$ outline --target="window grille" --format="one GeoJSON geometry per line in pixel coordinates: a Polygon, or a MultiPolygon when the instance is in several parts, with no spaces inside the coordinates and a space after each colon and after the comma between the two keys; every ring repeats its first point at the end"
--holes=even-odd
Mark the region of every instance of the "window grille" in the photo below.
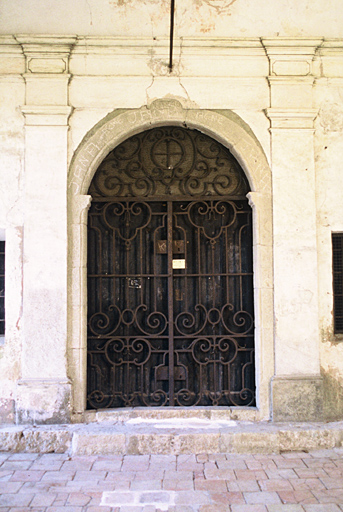
{"type": "Polygon", "coordinates": [[[0,241],[0,336],[3,336],[5,333],[5,241],[0,241]]]}
{"type": "Polygon", "coordinates": [[[343,333],[343,233],[333,233],[332,236],[333,260],[333,293],[334,305],[333,309],[334,315],[334,330],[335,334],[343,333]]]}

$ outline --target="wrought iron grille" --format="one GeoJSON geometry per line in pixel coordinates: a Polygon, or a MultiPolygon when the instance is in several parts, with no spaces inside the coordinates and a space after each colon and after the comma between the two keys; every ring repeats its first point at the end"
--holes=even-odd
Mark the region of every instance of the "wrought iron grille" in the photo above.
{"type": "Polygon", "coordinates": [[[198,132],[172,127],[151,130],[130,139],[114,150],[105,160],[95,175],[90,190],[94,197],[89,214],[88,241],[88,408],[138,406],[255,405],[252,241],[251,210],[245,197],[248,187],[245,175],[227,149],[198,132]],[[227,190],[235,191],[235,195],[227,194],[227,190]]]}
{"type": "Polygon", "coordinates": [[[104,160],[97,171],[91,184],[89,192],[92,197],[144,197],[149,198],[168,195],[179,196],[200,197],[209,195],[232,196],[245,196],[250,189],[244,173],[236,160],[226,148],[209,137],[195,130],[189,130],[178,127],[155,128],[132,137],[113,150],[104,160]]]}
{"type": "Polygon", "coordinates": [[[334,332],[338,334],[343,333],[343,233],[332,233],[333,259],[333,287],[334,309],[334,332]]]}
{"type": "Polygon", "coordinates": [[[0,241],[0,335],[5,335],[5,241],[0,241]]]}

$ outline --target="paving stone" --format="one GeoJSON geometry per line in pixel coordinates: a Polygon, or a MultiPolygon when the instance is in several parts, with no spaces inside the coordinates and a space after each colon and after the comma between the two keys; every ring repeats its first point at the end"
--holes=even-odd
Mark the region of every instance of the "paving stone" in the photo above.
{"type": "Polygon", "coordinates": [[[40,454],[36,453],[14,453],[16,454],[11,454],[8,456],[8,460],[12,461],[13,460],[20,461],[24,460],[33,461],[40,457],[40,454]]]}
{"type": "Polygon", "coordinates": [[[70,494],[67,499],[66,504],[67,505],[81,506],[85,506],[89,504],[91,500],[90,496],[80,492],[76,492],[70,494]]]}
{"type": "Polygon", "coordinates": [[[235,479],[235,474],[233,470],[227,469],[222,469],[212,468],[207,470],[205,468],[204,474],[206,479],[217,479],[224,480],[235,479]]]}
{"type": "Polygon", "coordinates": [[[280,498],[276,492],[270,492],[263,491],[259,492],[244,492],[243,494],[245,499],[248,504],[260,504],[277,503],[281,503],[281,502],[280,498]]]}
{"type": "Polygon", "coordinates": [[[82,507],[72,506],[51,506],[46,509],[46,512],[82,512],[82,507]]]}
{"type": "Polygon", "coordinates": [[[30,512],[45,512],[46,508],[44,507],[31,507],[28,509],[27,507],[12,507],[8,510],[10,510],[10,512],[28,512],[29,509],[29,511],[30,512]]]}
{"type": "Polygon", "coordinates": [[[267,508],[268,512],[304,512],[304,509],[302,505],[294,504],[281,504],[283,505],[277,504],[269,504],[271,505],[267,505],[267,508]]]}
{"type": "Polygon", "coordinates": [[[74,477],[75,473],[76,472],[58,471],[46,471],[43,475],[41,479],[42,482],[52,482],[66,481],[70,480],[74,477]]]}
{"type": "Polygon", "coordinates": [[[287,454],[277,455],[238,455],[236,460],[234,454],[169,455],[115,456],[72,456],[49,454],[31,457],[27,460],[23,457],[8,458],[18,454],[9,454],[3,463],[20,464],[29,462],[31,466],[27,469],[18,468],[0,471],[0,512],[122,512],[123,508],[133,507],[141,512],[150,512],[155,508],[155,512],[223,512],[335,512],[343,510],[343,450],[326,455],[322,453],[320,457],[287,454]],[[103,494],[114,493],[125,493],[125,501],[115,506],[104,502],[103,494]],[[165,493],[169,500],[156,503],[163,495],[158,493],[165,493]],[[59,469],[45,471],[37,468],[59,467],[59,469]],[[126,470],[119,466],[127,459],[126,470]],[[12,476],[18,477],[24,481],[13,481],[12,476]],[[131,469],[138,466],[148,469],[131,469]],[[133,497],[133,501],[128,502],[128,496],[133,497]],[[118,471],[106,471],[110,467],[118,471]],[[306,466],[297,467],[305,462],[306,466]],[[39,475],[42,480],[36,481],[39,475]],[[225,475],[231,478],[221,478],[225,475]]]}
{"type": "Polygon", "coordinates": [[[176,480],[164,479],[162,483],[163,489],[168,490],[180,491],[183,490],[192,490],[194,489],[194,485],[193,480],[176,480]]]}
{"type": "MultiPolygon", "coordinates": [[[[92,470],[97,470],[114,471],[118,471],[121,469],[122,465],[122,460],[120,459],[118,460],[112,460],[114,461],[108,460],[99,460],[94,462],[92,466],[92,470]]],[[[68,462],[63,463],[68,465],[68,462]]],[[[82,468],[77,468],[80,469],[82,468]]]]}
{"type": "Polygon", "coordinates": [[[216,463],[219,469],[238,469],[245,470],[247,469],[247,465],[244,460],[217,460],[216,463]]]}
{"type": "Polygon", "coordinates": [[[95,471],[91,470],[93,471],[76,471],[74,477],[74,481],[85,481],[92,480],[90,481],[99,480],[103,480],[106,476],[107,472],[105,471],[95,471]]]}
{"type": "Polygon", "coordinates": [[[290,483],[295,490],[313,489],[318,490],[322,490],[327,488],[322,482],[319,478],[308,478],[304,479],[301,478],[297,479],[293,479],[290,483]]]}
{"type": "Polygon", "coordinates": [[[321,481],[327,489],[340,488],[342,488],[342,478],[335,478],[325,477],[321,477],[320,479],[321,481]]]}
{"type": "Polygon", "coordinates": [[[265,479],[258,482],[262,491],[272,491],[293,490],[292,484],[287,480],[283,479],[265,479]]]}
{"type": "Polygon", "coordinates": [[[30,467],[31,472],[32,471],[37,471],[35,470],[42,471],[59,471],[63,465],[63,461],[53,460],[46,460],[36,459],[38,460],[34,461],[30,467]]]}
{"type": "Polygon", "coordinates": [[[208,492],[200,491],[181,491],[175,493],[175,505],[189,505],[191,506],[196,505],[211,504],[211,498],[208,492]]]}
{"type": "Polygon", "coordinates": [[[235,504],[231,505],[231,511],[234,512],[267,512],[267,507],[263,505],[253,504],[255,505],[245,504],[235,504]]]}
{"type": "Polygon", "coordinates": [[[196,457],[197,462],[201,462],[204,463],[208,461],[209,459],[209,455],[204,453],[202,454],[197,454],[196,457]]]}
{"type": "Polygon", "coordinates": [[[318,500],[310,490],[303,490],[301,491],[279,491],[278,494],[283,503],[304,504],[313,504],[318,503],[318,500]]]}
{"type": "Polygon", "coordinates": [[[57,493],[56,496],[55,501],[54,499],[53,505],[57,507],[58,506],[63,506],[66,504],[69,494],[65,493],[57,493]]]}
{"type": "Polygon", "coordinates": [[[204,490],[211,491],[226,492],[227,490],[227,485],[225,480],[200,480],[198,479],[194,481],[194,489],[197,490],[204,490]]]}
{"type": "Polygon", "coordinates": [[[144,510],[144,508],[140,506],[121,506],[118,512],[143,512],[144,510]]]}
{"type": "Polygon", "coordinates": [[[268,478],[264,470],[236,470],[235,469],[234,474],[237,480],[254,480],[258,481],[263,480],[268,478]]]}
{"type": "MultiPolygon", "coordinates": [[[[255,480],[236,480],[237,491],[238,490],[242,492],[255,491],[259,491],[261,490],[259,483],[255,480]]],[[[268,480],[261,480],[261,484],[263,482],[268,482],[268,480]]],[[[261,489],[263,490],[276,490],[274,489],[261,489]]],[[[231,485],[229,490],[235,486],[231,485]]]]}
{"type": "Polygon", "coordinates": [[[155,490],[162,489],[162,479],[158,480],[134,480],[132,483],[131,481],[130,490],[134,491],[137,490],[155,490]]]}
{"type": "Polygon", "coordinates": [[[209,492],[209,494],[211,498],[212,503],[223,505],[242,504],[246,503],[245,502],[243,495],[241,492],[229,492],[221,493],[213,492],[209,492]]]}
{"type": "Polygon", "coordinates": [[[33,471],[29,470],[27,471],[15,471],[12,476],[10,480],[10,481],[17,482],[39,481],[40,481],[44,475],[44,471],[33,471]]]}
{"type": "Polygon", "coordinates": [[[0,495],[0,507],[8,506],[12,507],[17,506],[29,506],[29,505],[32,500],[34,496],[33,494],[6,494],[8,493],[0,495]]]}
{"type": "Polygon", "coordinates": [[[266,469],[264,470],[266,474],[269,479],[277,478],[290,479],[295,479],[299,478],[299,477],[295,470],[290,468],[286,469],[266,469]]]}
{"type": "Polygon", "coordinates": [[[23,483],[21,482],[0,482],[0,495],[6,493],[6,494],[17,493],[19,490],[23,485],[23,483]]]}
{"type": "Polygon", "coordinates": [[[30,505],[30,507],[46,507],[51,506],[54,502],[56,498],[56,495],[52,493],[40,493],[35,495],[30,505]]]}
{"type": "Polygon", "coordinates": [[[15,470],[3,470],[5,471],[0,470],[0,482],[5,482],[9,480],[10,480],[11,477],[14,471],[15,470]]]}
{"type": "Polygon", "coordinates": [[[2,472],[4,470],[15,470],[13,471],[20,470],[28,470],[32,464],[32,461],[28,460],[7,460],[2,464],[1,468],[2,472]]]}
{"type": "Polygon", "coordinates": [[[199,512],[228,512],[230,509],[231,508],[226,505],[220,505],[217,504],[213,505],[201,505],[199,509],[198,508],[199,512]]]}
{"type": "Polygon", "coordinates": [[[113,512],[113,511],[112,507],[98,506],[90,506],[85,510],[88,512],[113,512]]]}
{"type": "Polygon", "coordinates": [[[148,468],[150,469],[146,471],[139,471],[135,472],[134,477],[135,482],[136,481],[141,480],[147,481],[145,480],[159,480],[163,478],[164,476],[164,472],[161,468],[157,469],[152,469],[148,468]]]}
{"type": "Polygon", "coordinates": [[[305,512],[340,512],[340,508],[338,505],[334,504],[315,504],[311,505],[306,505],[304,506],[305,512]]]}

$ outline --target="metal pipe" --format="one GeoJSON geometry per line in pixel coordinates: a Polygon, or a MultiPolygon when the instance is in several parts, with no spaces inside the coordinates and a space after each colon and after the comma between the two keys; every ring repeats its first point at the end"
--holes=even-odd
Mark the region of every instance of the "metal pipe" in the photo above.
{"type": "Polygon", "coordinates": [[[170,21],[170,44],[169,63],[169,69],[170,73],[172,71],[173,63],[173,46],[174,26],[174,20],[175,4],[175,0],[171,0],[171,4],[170,21]]]}

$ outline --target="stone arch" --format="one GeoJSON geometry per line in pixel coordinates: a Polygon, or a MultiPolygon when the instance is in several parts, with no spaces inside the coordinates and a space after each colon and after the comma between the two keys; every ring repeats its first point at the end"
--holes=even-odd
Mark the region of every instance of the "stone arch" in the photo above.
{"type": "Polygon", "coordinates": [[[159,126],[171,124],[182,125],[202,131],[227,147],[242,166],[248,178],[252,191],[266,192],[271,186],[271,175],[269,166],[262,148],[252,131],[240,117],[230,111],[223,113],[205,110],[185,110],[177,100],[157,100],[149,107],[124,111],[116,111],[110,114],[96,125],[85,137],[76,151],[71,163],[68,178],[68,187],[70,195],[86,194],[91,180],[99,165],[111,150],[132,135],[155,126],[159,126]]]}
{"type": "Polygon", "coordinates": [[[204,110],[185,110],[177,100],[157,100],[148,107],[123,111],[117,111],[110,114],[93,128],[83,139],[72,160],[68,176],[68,235],[69,239],[68,276],[69,295],[68,314],[68,372],[73,384],[73,410],[74,418],[82,418],[85,410],[86,380],[86,307],[87,213],[91,198],[87,194],[90,183],[99,165],[111,150],[126,139],[137,133],[153,127],[165,125],[178,125],[196,129],[212,137],[228,148],[241,165],[250,183],[251,191],[248,195],[254,214],[254,256],[255,274],[254,283],[256,330],[256,359],[257,409],[252,418],[265,419],[269,417],[270,400],[269,393],[269,384],[274,371],[272,355],[273,351],[272,284],[272,226],[271,191],[271,173],[267,160],[260,144],[250,128],[236,115],[230,111],[219,112],[204,110]]]}

